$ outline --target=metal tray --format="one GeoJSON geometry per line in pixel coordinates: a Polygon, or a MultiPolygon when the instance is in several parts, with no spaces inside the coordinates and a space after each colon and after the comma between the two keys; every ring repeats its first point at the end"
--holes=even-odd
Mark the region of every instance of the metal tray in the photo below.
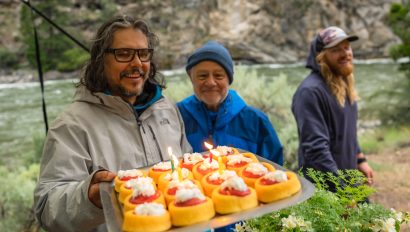
{"type": "MultiPolygon", "coordinates": [[[[302,186],[299,192],[288,198],[267,204],[258,203],[260,204],[255,208],[235,213],[224,215],[216,214],[215,217],[207,221],[183,227],[172,227],[169,231],[177,232],[200,231],[204,231],[225,226],[239,221],[257,217],[275,211],[295,205],[308,199],[313,195],[315,188],[313,184],[304,178],[298,175],[299,180],[302,186]]],[[[118,201],[117,194],[114,190],[113,183],[102,182],[100,185],[100,192],[107,229],[108,232],[120,232],[123,224],[123,216],[122,207],[118,201]]],[[[286,169],[262,157],[256,156],[262,162],[266,162],[272,164],[277,169],[282,170],[286,170],[286,169]]]]}

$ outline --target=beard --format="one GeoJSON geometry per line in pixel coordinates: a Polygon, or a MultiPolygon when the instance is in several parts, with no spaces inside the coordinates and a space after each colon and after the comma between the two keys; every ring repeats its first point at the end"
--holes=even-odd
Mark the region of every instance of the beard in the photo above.
{"type": "Polygon", "coordinates": [[[148,73],[143,73],[145,72],[137,68],[135,68],[129,71],[125,71],[120,73],[120,80],[122,80],[128,76],[133,75],[139,75],[143,82],[142,85],[138,86],[138,88],[130,90],[123,85],[121,84],[117,86],[117,89],[120,94],[121,95],[125,97],[132,97],[141,95],[142,91],[143,92],[145,81],[146,81],[148,77],[148,73]]]}
{"type": "Polygon", "coordinates": [[[346,77],[352,74],[354,69],[354,66],[352,62],[349,62],[349,63],[345,65],[341,65],[337,63],[332,63],[328,61],[326,61],[326,63],[329,67],[332,72],[333,72],[335,76],[339,76],[346,77]]]}

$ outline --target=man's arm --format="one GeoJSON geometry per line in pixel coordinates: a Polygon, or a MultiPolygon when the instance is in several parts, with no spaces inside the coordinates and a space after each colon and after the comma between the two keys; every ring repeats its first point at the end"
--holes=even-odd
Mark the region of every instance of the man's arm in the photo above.
{"type": "Polygon", "coordinates": [[[102,179],[96,174],[97,170],[92,172],[92,161],[87,151],[85,133],[77,129],[64,125],[56,125],[51,128],[48,133],[41,162],[40,175],[39,180],[34,193],[35,203],[35,214],[42,227],[50,231],[87,231],[104,222],[103,211],[97,207],[98,201],[94,204],[90,201],[89,197],[93,199],[100,193],[95,188],[95,184],[102,179]]]}
{"type": "Polygon", "coordinates": [[[367,179],[367,183],[370,185],[374,184],[373,183],[373,171],[371,167],[370,167],[364,154],[363,153],[359,153],[358,155],[357,153],[358,170],[362,172],[366,177],[367,179]]]}

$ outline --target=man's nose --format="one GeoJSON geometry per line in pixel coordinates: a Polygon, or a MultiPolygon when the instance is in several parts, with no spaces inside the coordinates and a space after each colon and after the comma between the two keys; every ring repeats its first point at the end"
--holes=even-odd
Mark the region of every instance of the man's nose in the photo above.
{"type": "Polygon", "coordinates": [[[136,66],[141,67],[142,63],[137,53],[133,56],[135,57],[130,61],[130,64],[136,66]]]}
{"type": "Polygon", "coordinates": [[[210,75],[207,79],[207,84],[210,85],[216,85],[216,80],[214,76],[212,75],[210,75]]]}

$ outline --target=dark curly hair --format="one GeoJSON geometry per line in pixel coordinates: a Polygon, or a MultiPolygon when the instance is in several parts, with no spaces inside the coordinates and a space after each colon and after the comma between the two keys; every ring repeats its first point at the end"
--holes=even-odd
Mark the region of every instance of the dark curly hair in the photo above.
{"type": "Polygon", "coordinates": [[[147,81],[152,84],[158,85],[162,88],[165,88],[165,82],[163,76],[157,72],[157,65],[154,60],[155,52],[155,48],[158,44],[158,38],[150,29],[146,22],[129,16],[117,16],[102,25],[97,32],[90,51],[90,59],[86,65],[85,64],[84,74],[77,86],[78,87],[84,85],[93,93],[98,92],[103,92],[108,90],[108,83],[104,74],[104,61],[105,51],[112,45],[114,34],[117,30],[131,27],[139,30],[145,34],[148,40],[148,48],[154,48],[154,55],[150,62],[151,62],[150,69],[147,81]]]}

